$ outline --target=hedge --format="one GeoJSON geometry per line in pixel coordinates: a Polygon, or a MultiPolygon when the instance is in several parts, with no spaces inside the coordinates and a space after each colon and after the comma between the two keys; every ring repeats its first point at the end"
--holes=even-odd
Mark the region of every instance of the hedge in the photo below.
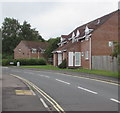
{"type": "Polygon", "coordinates": [[[62,61],[62,62],[58,67],[63,69],[67,67],[66,59],[62,61]]]}
{"type": "Polygon", "coordinates": [[[10,66],[11,65],[10,62],[11,62],[15,63],[12,65],[16,66],[18,61],[19,63],[20,61],[20,65],[46,65],[46,60],[43,58],[39,58],[41,59],[3,59],[2,62],[2,66],[10,66]]]}

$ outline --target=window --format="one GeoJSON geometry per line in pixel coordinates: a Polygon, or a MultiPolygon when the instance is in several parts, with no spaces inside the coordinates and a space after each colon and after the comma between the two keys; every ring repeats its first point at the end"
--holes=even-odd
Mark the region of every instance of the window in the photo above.
{"type": "Polygon", "coordinates": [[[113,41],[109,41],[108,44],[109,47],[112,47],[113,45],[113,41]]]}
{"type": "Polygon", "coordinates": [[[80,52],[75,52],[75,66],[80,66],[81,64],[81,57],[80,52]]]}
{"type": "Polygon", "coordinates": [[[37,51],[37,49],[33,48],[32,49],[32,53],[36,53],[37,51]]]}
{"type": "Polygon", "coordinates": [[[89,52],[87,50],[85,53],[85,59],[88,60],[89,58],[89,54],[88,56],[89,52]]]}
{"type": "Polygon", "coordinates": [[[18,49],[18,52],[21,53],[21,49],[18,49]]]}
{"type": "Polygon", "coordinates": [[[81,56],[84,56],[84,52],[80,53],[83,55],[81,56]]]}
{"type": "Polygon", "coordinates": [[[44,53],[46,51],[43,49],[41,49],[41,53],[44,53]]]}

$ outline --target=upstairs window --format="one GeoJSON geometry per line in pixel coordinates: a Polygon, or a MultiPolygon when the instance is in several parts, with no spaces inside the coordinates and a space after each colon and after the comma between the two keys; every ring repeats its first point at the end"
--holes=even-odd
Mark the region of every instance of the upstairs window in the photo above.
{"type": "Polygon", "coordinates": [[[35,53],[37,53],[37,49],[33,48],[32,47],[32,51],[33,55],[35,53]]]}
{"type": "Polygon", "coordinates": [[[109,41],[108,44],[109,47],[112,47],[113,45],[113,41],[109,41]]]}
{"type": "Polygon", "coordinates": [[[41,49],[41,53],[44,53],[46,51],[43,49],[41,49]]]}
{"type": "Polygon", "coordinates": [[[21,49],[18,49],[18,52],[21,53],[21,49]]]}
{"type": "Polygon", "coordinates": [[[76,36],[77,38],[80,34],[79,30],[77,30],[76,36]]]}
{"type": "Polygon", "coordinates": [[[90,30],[89,30],[88,26],[86,26],[85,31],[85,35],[89,34],[90,30]]]}

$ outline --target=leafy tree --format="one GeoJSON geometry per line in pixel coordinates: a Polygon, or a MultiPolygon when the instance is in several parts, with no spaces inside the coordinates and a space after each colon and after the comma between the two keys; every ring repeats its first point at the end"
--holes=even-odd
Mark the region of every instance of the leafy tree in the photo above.
{"type": "Polygon", "coordinates": [[[35,30],[37,29],[32,29],[30,24],[29,24],[25,21],[24,20],[23,25],[19,25],[21,24],[18,22],[19,21],[13,18],[5,18],[2,26],[2,51],[4,55],[3,54],[4,58],[6,56],[13,56],[13,52],[14,48],[18,45],[21,40],[33,40],[40,41],[44,41],[44,39],[39,35],[38,31],[35,30]]]}
{"type": "Polygon", "coordinates": [[[112,54],[113,59],[114,57],[118,58],[118,62],[120,65],[120,43],[118,42],[114,42],[114,50],[112,54]]]}
{"type": "Polygon", "coordinates": [[[24,20],[23,25],[21,25],[21,31],[20,36],[21,36],[23,40],[35,40],[44,41],[44,39],[39,35],[38,30],[37,32],[35,28],[33,29],[32,29],[30,24],[25,21],[24,20]]]}
{"type": "Polygon", "coordinates": [[[48,40],[49,45],[48,46],[48,47],[45,52],[45,53],[47,57],[48,58],[52,58],[53,56],[52,51],[53,51],[58,48],[58,45],[56,45],[60,42],[60,38],[58,37],[56,38],[52,38],[48,40]]]}
{"type": "Polygon", "coordinates": [[[3,37],[2,42],[2,52],[5,53],[11,54],[13,51],[13,50],[18,43],[18,40],[17,40],[19,37],[20,30],[20,26],[19,22],[15,19],[11,18],[13,19],[7,18],[6,17],[3,23],[2,30],[2,39],[3,37]]]}

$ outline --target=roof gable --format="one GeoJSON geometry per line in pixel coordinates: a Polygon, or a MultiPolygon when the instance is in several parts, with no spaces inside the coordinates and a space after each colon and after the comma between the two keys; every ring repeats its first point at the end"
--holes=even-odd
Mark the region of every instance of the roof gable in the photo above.
{"type": "Polygon", "coordinates": [[[72,37],[73,32],[74,32],[75,36],[77,35],[77,31],[78,29],[80,34],[79,37],[83,37],[85,34],[86,25],[89,29],[93,29],[94,32],[98,27],[99,29],[99,26],[106,22],[112,15],[118,12],[118,11],[119,10],[115,11],[102,17],[96,19],[81,26],[77,27],[77,28],[69,34],[67,35],[62,35],[60,36],[65,36],[66,38],[67,39],[72,37]]]}
{"type": "MultiPolygon", "coordinates": [[[[22,40],[18,45],[22,43],[28,48],[30,49],[34,48],[38,50],[45,49],[48,47],[48,43],[46,42],[32,41],[28,41],[22,40]]],[[[16,46],[16,48],[17,48],[17,47],[16,46]]]]}

